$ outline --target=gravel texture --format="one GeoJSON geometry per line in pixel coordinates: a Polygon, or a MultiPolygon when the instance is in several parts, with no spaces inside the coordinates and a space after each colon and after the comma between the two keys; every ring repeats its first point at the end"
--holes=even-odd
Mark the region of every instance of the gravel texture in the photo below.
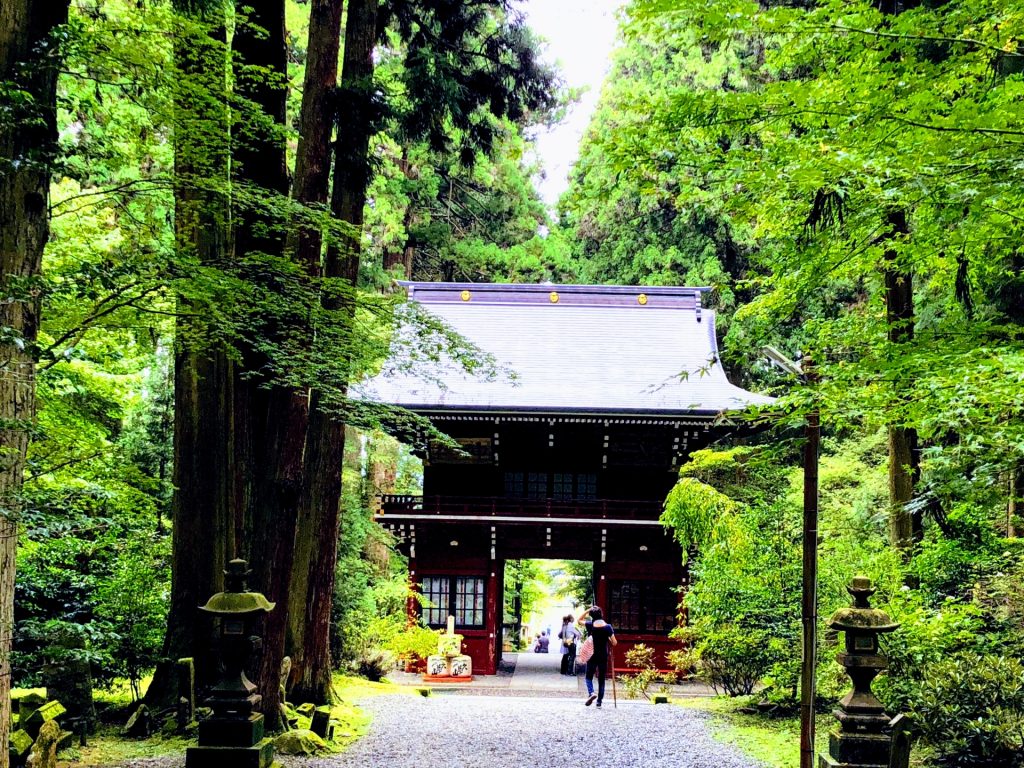
{"type": "MultiPolygon", "coordinates": [[[[315,758],[277,757],[286,768],[501,768],[543,768],[563,764],[608,766],[617,768],[760,768],[758,763],[742,755],[737,748],[715,741],[710,735],[705,714],[675,706],[620,701],[617,710],[609,698],[602,709],[584,707],[581,699],[478,696],[440,694],[427,698],[411,695],[389,695],[368,699],[360,704],[374,713],[370,732],[342,754],[315,758]]],[[[121,768],[183,768],[184,758],[133,760],[121,768]]]]}
{"type": "Polygon", "coordinates": [[[582,700],[456,696],[442,694],[427,698],[412,696],[386,696],[368,700],[363,705],[375,715],[368,735],[340,755],[323,758],[281,761],[291,768],[337,768],[379,766],[400,768],[534,768],[568,764],[610,766],[616,768],[758,768],[759,764],[742,755],[736,748],[716,742],[709,733],[704,714],[670,705],[621,702],[616,710],[609,698],[601,709],[583,706],[582,700]]]}

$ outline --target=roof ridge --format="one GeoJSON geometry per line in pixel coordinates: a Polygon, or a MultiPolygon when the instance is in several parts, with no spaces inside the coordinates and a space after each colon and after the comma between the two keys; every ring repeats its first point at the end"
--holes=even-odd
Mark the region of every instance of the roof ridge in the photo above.
{"type": "Polygon", "coordinates": [[[699,315],[702,304],[702,295],[712,289],[702,286],[633,286],[590,284],[516,283],[485,283],[400,281],[399,284],[407,289],[409,298],[423,304],[462,303],[493,304],[554,304],[649,307],[696,309],[699,315]]]}

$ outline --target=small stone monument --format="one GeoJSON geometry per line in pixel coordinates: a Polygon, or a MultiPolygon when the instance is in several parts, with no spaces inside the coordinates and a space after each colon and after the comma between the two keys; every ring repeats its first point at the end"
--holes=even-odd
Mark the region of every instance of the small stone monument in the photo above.
{"type": "Polygon", "coordinates": [[[194,659],[190,657],[177,659],[176,667],[178,687],[178,699],[176,709],[176,725],[179,733],[184,733],[194,721],[196,705],[195,698],[195,668],[194,659]]]}
{"type": "Polygon", "coordinates": [[[834,713],[840,724],[840,728],[830,734],[829,755],[820,757],[819,768],[885,768],[889,767],[891,738],[887,732],[890,721],[871,689],[872,680],[887,667],[887,658],[879,651],[878,634],[894,631],[898,627],[884,611],[870,607],[869,598],[874,592],[869,579],[863,576],[855,576],[847,588],[854,600],[853,605],[836,611],[829,621],[829,627],[845,633],[845,650],[836,656],[838,663],[844,667],[853,684],[853,689],[840,702],[840,707],[834,713]]]}
{"type": "Polygon", "coordinates": [[[55,720],[48,720],[41,726],[26,763],[27,768],[56,768],[56,753],[61,736],[61,729],[55,720]]]}
{"type": "Polygon", "coordinates": [[[90,664],[86,657],[87,644],[83,634],[65,626],[57,630],[50,639],[50,646],[55,655],[43,668],[43,677],[50,699],[59,701],[66,710],[67,718],[84,724],[88,733],[94,733],[98,719],[93,700],[93,685],[90,664]]]}
{"type": "Polygon", "coordinates": [[[472,680],[472,658],[461,653],[463,636],[455,633],[455,616],[448,616],[446,632],[438,637],[438,653],[427,658],[427,671],[423,679],[430,682],[468,682],[472,680]]]}
{"type": "Polygon", "coordinates": [[[245,670],[252,647],[252,635],[257,618],[275,608],[262,594],[249,591],[246,582],[249,571],[244,560],[236,559],[229,562],[226,574],[226,591],[214,595],[200,609],[219,618],[224,672],[221,682],[216,685],[206,703],[213,711],[213,715],[199,723],[198,746],[186,749],[186,768],[269,768],[273,761],[273,740],[264,736],[264,716],[255,711],[261,700],[255,685],[246,677],[245,670]]]}

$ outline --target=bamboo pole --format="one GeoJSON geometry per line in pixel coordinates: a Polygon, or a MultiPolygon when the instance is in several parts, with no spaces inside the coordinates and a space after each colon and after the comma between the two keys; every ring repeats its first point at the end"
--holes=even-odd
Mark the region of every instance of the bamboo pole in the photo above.
{"type": "MultiPolygon", "coordinates": [[[[800,725],[800,768],[814,768],[815,752],[815,731],[814,708],[816,681],[817,629],[818,507],[818,468],[820,437],[820,414],[816,406],[807,415],[804,463],[803,566],[801,619],[802,623],[802,647],[800,725]]],[[[808,364],[805,368],[806,381],[813,382],[813,375],[808,364]]]]}

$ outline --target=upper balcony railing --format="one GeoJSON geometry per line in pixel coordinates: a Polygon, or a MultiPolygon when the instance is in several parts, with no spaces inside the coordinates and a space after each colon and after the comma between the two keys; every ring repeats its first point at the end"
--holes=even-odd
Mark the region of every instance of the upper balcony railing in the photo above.
{"type": "Polygon", "coordinates": [[[662,503],[654,500],[573,500],[529,499],[494,497],[466,497],[443,495],[422,496],[416,495],[386,495],[379,497],[379,511],[383,516],[424,515],[511,518],[530,518],[657,521],[662,509],[662,503]]]}

